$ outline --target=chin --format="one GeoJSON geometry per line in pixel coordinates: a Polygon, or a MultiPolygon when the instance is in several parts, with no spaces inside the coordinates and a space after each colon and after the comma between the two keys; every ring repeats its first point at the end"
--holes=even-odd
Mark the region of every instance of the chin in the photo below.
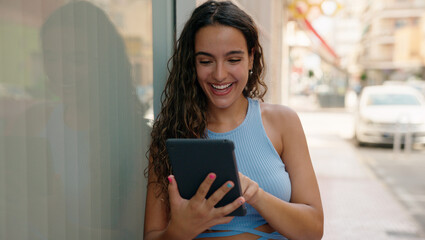
{"type": "Polygon", "coordinates": [[[218,99],[216,98],[210,99],[210,104],[217,108],[224,109],[228,108],[238,101],[238,99],[233,97],[227,97],[225,98],[218,99]]]}

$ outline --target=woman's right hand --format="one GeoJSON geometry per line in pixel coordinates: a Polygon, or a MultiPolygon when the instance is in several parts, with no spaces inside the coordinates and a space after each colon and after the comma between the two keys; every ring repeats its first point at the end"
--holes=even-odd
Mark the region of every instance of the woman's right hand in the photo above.
{"type": "Polygon", "coordinates": [[[182,198],[179,193],[176,180],[172,174],[168,178],[170,183],[168,188],[170,205],[170,220],[168,228],[173,228],[172,231],[179,234],[178,239],[193,239],[198,235],[214,225],[229,223],[234,217],[225,217],[229,214],[242,205],[246,200],[241,196],[231,203],[225,206],[217,208],[213,207],[233,188],[234,183],[230,181],[226,183],[218,189],[206,200],[206,196],[210,188],[216,177],[215,173],[210,173],[199,187],[195,195],[189,200],[182,198]]]}

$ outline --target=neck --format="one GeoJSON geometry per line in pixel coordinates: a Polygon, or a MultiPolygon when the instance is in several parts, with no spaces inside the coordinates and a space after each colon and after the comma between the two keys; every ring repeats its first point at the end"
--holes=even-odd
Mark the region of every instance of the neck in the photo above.
{"type": "Polygon", "coordinates": [[[215,108],[211,106],[208,109],[208,115],[207,120],[208,124],[207,128],[214,132],[226,132],[236,128],[243,122],[246,116],[248,108],[248,98],[242,97],[229,107],[224,109],[220,108],[215,108]]]}

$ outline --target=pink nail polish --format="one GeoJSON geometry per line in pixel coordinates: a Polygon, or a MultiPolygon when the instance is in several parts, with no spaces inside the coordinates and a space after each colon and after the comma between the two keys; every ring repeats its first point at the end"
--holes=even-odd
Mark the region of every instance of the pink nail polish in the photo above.
{"type": "Polygon", "coordinates": [[[214,179],[215,177],[215,175],[214,174],[210,174],[209,177],[210,179],[214,179]]]}
{"type": "Polygon", "coordinates": [[[170,175],[168,178],[169,183],[173,182],[172,181],[172,177],[170,175]]]}

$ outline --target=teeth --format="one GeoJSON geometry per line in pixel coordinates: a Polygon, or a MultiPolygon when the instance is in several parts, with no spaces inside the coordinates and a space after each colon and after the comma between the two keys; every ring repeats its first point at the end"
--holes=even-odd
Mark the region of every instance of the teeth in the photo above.
{"type": "Polygon", "coordinates": [[[233,84],[231,83],[223,85],[218,85],[210,84],[214,87],[213,88],[220,90],[222,90],[229,87],[229,86],[233,84]]]}

